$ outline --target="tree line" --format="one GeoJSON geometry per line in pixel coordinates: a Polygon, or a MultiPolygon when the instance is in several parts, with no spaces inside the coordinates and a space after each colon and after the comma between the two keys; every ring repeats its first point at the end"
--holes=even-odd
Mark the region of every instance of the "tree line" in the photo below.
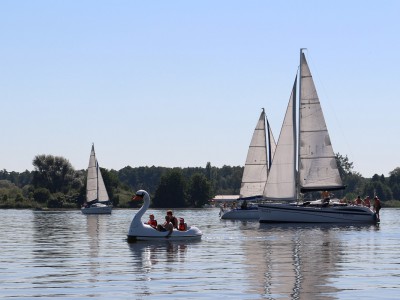
{"type": "MultiPolygon", "coordinates": [[[[131,197],[137,189],[146,189],[152,197],[152,208],[201,207],[217,194],[226,194],[239,195],[243,166],[224,166],[220,168],[213,166],[209,161],[205,167],[172,168],[158,167],[132,167],[128,166],[119,170],[109,170],[101,168],[102,175],[111,201],[115,207],[132,207],[138,204],[132,202],[131,197]]],[[[14,172],[0,171],[0,208],[78,208],[85,202],[86,194],[86,170],[75,170],[66,158],[52,155],[37,155],[33,160],[34,171],[14,172]]],[[[342,199],[352,200],[358,196],[371,196],[378,195],[381,200],[388,205],[397,205],[400,199],[400,167],[396,168],[390,172],[389,177],[376,174],[371,178],[364,178],[357,172],[353,171],[353,163],[349,162],[347,156],[343,156],[338,153],[336,157],[343,182],[347,187],[344,191],[335,191],[335,196],[342,199]]],[[[320,195],[313,194],[314,199],[320,195]]]]}

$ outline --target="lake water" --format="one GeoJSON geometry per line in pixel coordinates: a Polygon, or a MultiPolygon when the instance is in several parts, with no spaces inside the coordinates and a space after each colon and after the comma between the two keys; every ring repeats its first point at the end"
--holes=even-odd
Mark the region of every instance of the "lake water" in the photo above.
{"type": "MultiPolygon", "coordinates": [[[[187,222],[200,228],[204,232],[201,242],[138,242],[130,245],[126,241],[127,231],[135,210],[114,210],[112,215],[86,216],[79,211],[45,212],[25,210],[0,210],[0,298],[9,299],[88,299],[261,299],[400,299],[400,209],[381,209],[381,225],[354,226],[292,225],[271,225],[250,221],[219,220],[218,209],[198,210],[175,210],[175,215],[184,217],[187,222]]],[[[158,221],[163,220],[165,210],[150,210],[145,214],[154,213],[158,221]]]]}

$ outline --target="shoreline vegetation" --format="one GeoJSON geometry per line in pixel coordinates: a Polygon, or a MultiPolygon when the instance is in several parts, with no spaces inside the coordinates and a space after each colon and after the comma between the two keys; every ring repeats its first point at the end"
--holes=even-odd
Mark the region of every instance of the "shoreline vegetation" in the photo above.
{"type": "MultiPolygon", "coordinates": [[[[100,168],[109,196],[114,208],[135,208],[141,205],[130,200],[136,189],[146,189],[151,195],[152,199],[151,208],[201,208],[206,204],[216,195],[238,195],[243,172],[243,166],[232,166],[214,167],[209,161],[205,167],[170,168],[162,167],[132,167],[128,166],[118,170],[100,168]]],[[[17,172],[4,170],[0,170],[0,209],[65,210],[79,210],[86,200],[86,170],[75,170],[66,158],[49,155],[37,155],[33,160],[34,171],[17,172]]],[[[334,192],[334,196],[350,203],[359,195],[363,198],[369,195],[372,199],[376,194],[380,199],[383,207],[400,207],[400,166],[390,172],[388,177],[376,174],[371,178],[363,178],[360,173],[353,171],[353,163],[349,162],[348,158],[337,153],[336,158],[339,168],[340,174],[346,189],[334,192]]],[[[320,197],[320,192],[307,194],[307,199],[316,199],[320,197]]]]}

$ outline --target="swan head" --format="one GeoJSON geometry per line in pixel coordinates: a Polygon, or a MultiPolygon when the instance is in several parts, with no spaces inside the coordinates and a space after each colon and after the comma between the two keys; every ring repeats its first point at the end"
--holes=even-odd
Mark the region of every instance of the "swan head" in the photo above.
{"type": "Polygon", "coordinates": [[[148,198],[149,197],[148,193],[144,190],[138,190],[132,198],[132,200],[136,200],[141,201],[139,200],[144,200],[144,198],[148,198]]]}

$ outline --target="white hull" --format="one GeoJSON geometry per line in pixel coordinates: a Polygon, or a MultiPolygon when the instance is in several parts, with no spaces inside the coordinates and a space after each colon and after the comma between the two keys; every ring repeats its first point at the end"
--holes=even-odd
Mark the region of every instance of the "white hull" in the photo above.
{"type": "Polygon", "coordinates": [[[262,223],[346,223],[350,224],[367,223],[377,223],[376,215],[372,210],[367,207],[357,206],[330,206],[326,207],[316,206],[306,206],[286,204],[263,204],[259,206],[259,222],[262,223]]]}
{"type": "Polygon", "coordinates": [[[146,224],[142,224],[142,226],[132,227],[131,228],[128,234],[127,239],[128,242],[133,242],[143,240],[141,241],[164,240],[200,240],[202,236],[202,232],[198,228],[193,226],[189,227],[187,231],[179,231],[175,229],[173,230],[172,234],[168,236],[168,231],[163,232],[157,230],[146,224]]]}
{"type": "Polygon", "coordinates": [[[112,210],[112,206],[101,204],[95,204],[89,207],[85,207],[81,208],[82,213],[85,214],[111,214],[112,210]]]}
{"type": "Polygon", "coordinates": [[[248,219],[258,220],[259,218],[259,213],[257,207],[253,207],[255,208],[245,209],[238,208],[234,209],[227,209],[221,208],[220,213],[220,217],[221,219],[242,220],[250,220],[248,219]]]}

